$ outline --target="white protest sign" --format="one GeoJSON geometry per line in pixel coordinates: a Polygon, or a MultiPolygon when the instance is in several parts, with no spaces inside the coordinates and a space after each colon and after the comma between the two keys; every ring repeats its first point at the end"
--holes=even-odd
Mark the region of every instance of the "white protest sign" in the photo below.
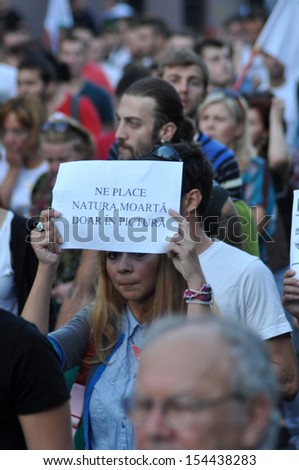
{"type": "Polygon", "coordinates": [[[293,190],[293,198],[292,219],[291,230],[290,251],[290,268],[296,272],[295,278],[299,279],[299,190],[293,190]]]}
{"type": "Polygon", "coordinates": [[[178,224],[168,213],[169,207],[180,212],[181,189],[183,162],[116,160],[118,161],[81,161],[61,164],[53,192],[52,207],[61,213],[61,217],[55,220],[56,225],[64,240],[61,248],[68,249],[72,248],[147,253],[163,253],[172,237],[177,231],[178,224]]]}

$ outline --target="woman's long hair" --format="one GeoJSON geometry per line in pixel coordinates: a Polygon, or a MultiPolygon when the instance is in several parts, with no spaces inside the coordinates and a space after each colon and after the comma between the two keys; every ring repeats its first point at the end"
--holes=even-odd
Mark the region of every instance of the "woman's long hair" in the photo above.
{"type": "MultiPolygon", "coordinates": [[[[95,355],[94,362],[105,362],[107,358],[120,336],[122,327],[122,317],[126,303],[125,299],[120,295],[114,287],[108,275],[106,267],[106,252],[99,252],[99,262],[98,283],[95,303],[92,314],[91,325],[91,339],[95,355]]],[[[168,315],[177,313],[181,313],[185,311],[185,304],[183,298],[183,293],[187,286],[183,277],[175,268],[171,259],[164,253],[160,258],[155,290],[152,297],[149,310],[145,314],[144,320],[148,325],[155,319],[164,315],[168,315]]]]}

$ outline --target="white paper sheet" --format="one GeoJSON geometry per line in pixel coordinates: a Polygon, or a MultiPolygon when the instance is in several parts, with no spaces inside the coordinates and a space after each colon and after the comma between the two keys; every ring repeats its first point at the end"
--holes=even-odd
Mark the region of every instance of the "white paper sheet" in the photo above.
{"type": "Polygon", "coordinates": [[[64,240],[62,248],[67,249],[73,248],[146,253],[163,253],[172,236],[176,233],[178,224],[168,213],[169,207],[180,212],[181,186],[183,162],[150,161],[82,161],[61,164],[53,192],[52,207],[61,213],[61,218],[54,220],[64,240]]]}

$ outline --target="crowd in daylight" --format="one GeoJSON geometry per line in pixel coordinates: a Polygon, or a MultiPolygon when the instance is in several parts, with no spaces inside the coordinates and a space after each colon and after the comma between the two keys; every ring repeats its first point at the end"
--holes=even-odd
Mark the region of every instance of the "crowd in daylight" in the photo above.
{"type": "MultiPolygon", "coordinates": [[[[299,20],[299,4],[294,0],[277,0],[269,12],[260,7],[234,13],[217,26],[201,31],[185,26],[175,30],[159,12],[138,12],[129,3],[117,2],[96,15],[87,0],[49,1],[42,38],[36,37],[28,19],[6,0],[0,0],[0,339],[4,385],[0,392],[0,449],[163,449],[299,449],[299,280],[290,265],[293,195],[299,187],[299,73],[292,52],[290,24],[285,28],[288,16],[299,20]],[[61,215],[51,202],[60,164],[90,160],[129,166],[131,161],[158,162],[164,175],[171,162],[182,163],[182,184],[177,189],[181,209],[164,208],[176,222],[177,231],[163,252],[142,253],[123,242],[122,251],[109,251],[112,247],[62,249],[63,239],[54,220],[61,215]],[[281,56],[271,42],[271,34],[281,37],[286,49],[281,56]],[[56,27],[57,10],[61,27],[56,27]]],[[[153,207],[141,185],[136,189],[128,187],[122,198],[134,194],[134,201],[151,211],[153,207]]]]}

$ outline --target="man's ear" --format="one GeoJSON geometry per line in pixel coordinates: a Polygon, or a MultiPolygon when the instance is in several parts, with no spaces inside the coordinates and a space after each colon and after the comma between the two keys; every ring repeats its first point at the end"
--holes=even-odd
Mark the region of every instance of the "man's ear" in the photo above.
{"type": "Polygon", "coordinates": [[[186,217],[197,209],[200,204],[202,199],[202,195],[199,189],[193,189],[186,193],[183,197],[181,207],[181,212],[184,217],[186,217]]]}
{"type": "Polygon", "coordinates": [[[172,139],[177,129],[177,126],[172,122],[167,122],[167,123],[163,125],[159,132],[159,138],[160,142],[171,142],[172,139]]]}
{"type": "Polygon", "coordinates": [[[256,397],[255,402],[249,405],[248,416],[248,421],[244,428],[244,432],[242,438],[242,449],[250,449],[255,448],[257,442],[261,442],[263,438],[266,433],[267,427],[269,424],[269,417],[271,414],[271,405],[268,398],[263,396],[259,396],[261,397],[256,397]]]}

